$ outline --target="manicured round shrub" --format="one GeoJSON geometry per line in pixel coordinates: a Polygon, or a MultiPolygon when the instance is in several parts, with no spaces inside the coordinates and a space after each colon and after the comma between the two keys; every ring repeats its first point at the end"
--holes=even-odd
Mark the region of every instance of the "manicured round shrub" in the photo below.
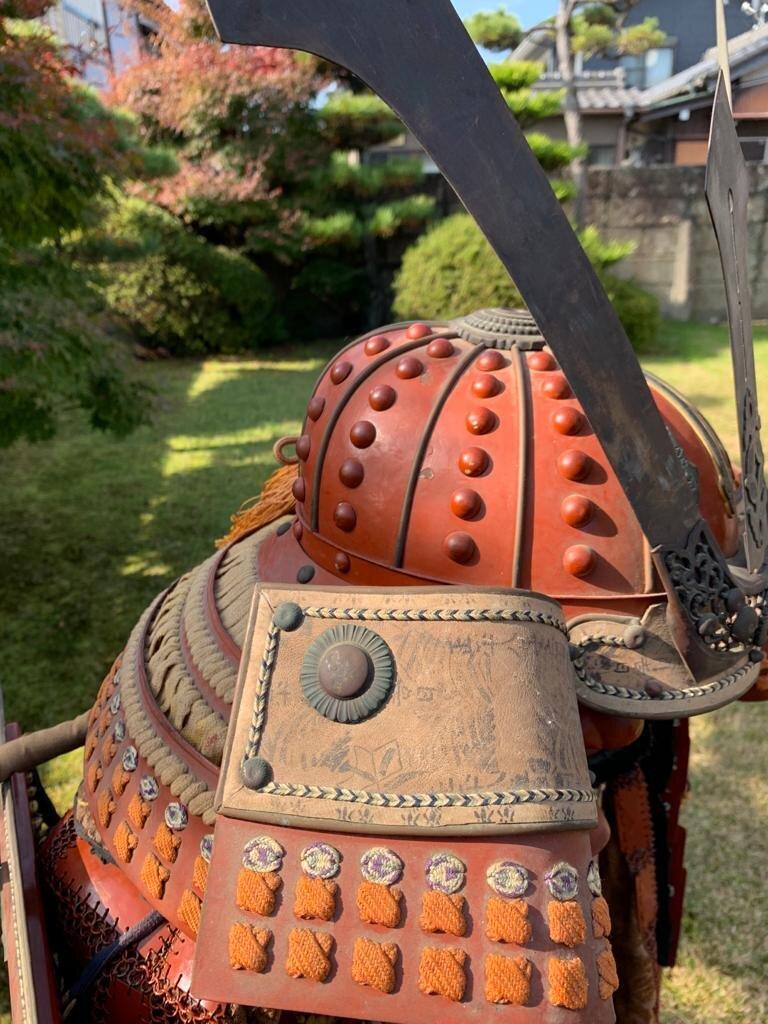
{"type": "MultiPolygon", "coordinates": [[[[394,283],[393,312],[402,319],[434,318],[452,318],[482,307],[516,307],[522,304],[521,296],[497,257],[471,218],[461,213],[446,218],[420,238],[406,252],[394,283]]],[[[657,299],[634,283],[605,272],[605,268],[627,253],[628,247],[612,243],[600,243],[595,229],[586,229],[585,236],[587,252],[596,268],[634,346],[640,351],[651,347],[661,321],[657,299]]]]}
{"type": "Polygon", "coordinates": [[[264,273],[235,250],[210,244],[188,231],[178,219],[155,206],[133,199],[120,203],[98,226],[78,243],[80,257],[97,264],[102,293],[109,307],[128,321],[147,346],[166,349],[176,355],[252,350],[281,336],[280,324],[274,320],[272,289],[264,273]]]}

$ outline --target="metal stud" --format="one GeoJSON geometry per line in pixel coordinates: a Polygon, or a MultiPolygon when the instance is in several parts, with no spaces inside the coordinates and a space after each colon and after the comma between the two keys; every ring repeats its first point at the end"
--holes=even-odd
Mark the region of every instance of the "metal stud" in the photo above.
{"type": "Polygon", "coordinates": [[[490,458],[487,452],[482,448],[473,446],[464,450],[461,454],[458,460],[458,465],[461,472],[467,476],[473,477],[482,475],[487,469],[490,463],[490,458]]]}
{"type": "Polygon", "coordinates": [[[573,407],[565,407],[554,412],[551,417],[551,424],[556,432],[566,435],[573,435],[582,431],[585,426],[586,422],[584,415],[577,409],[573,407]]]}
{"type": "Polygon", "coordinates": [[[592,520],[595,510],[593,502],[585,496],[577,494],[573,494],[566,497],[562,502],[560,511],[563,521],[568,525],[575,528],[580,528],[585,526],[592,520]]]}
{"type": "Polygon", "coordinates": [[[476,435],[483,435],[491,432],[497,426],[497,417],[493,412],[486,408],[479,408],[469,412],[466,417],[466,426],[469,432],[476,435]]]}
{"type": "Polygon", "coordinates": [[[334,521],[337,527],[346,532],[351,532],[356,527],[356,513],[354,508],[349,502],[339,502],[335,507],[333,515],[334,521]]]}
{"type": "Polygon", "coordinates": [[[455,350],[453,344],[446,338],[439,338],[434,340],[427,346],[426,353],[431,358],[440,359],[447,358],[453,355],[455,350]]]}
{"type": "Polygon", "coordinates": [[[401,379],[413,379],[419,376],[424,370],[423,364],[420,360],[413,356],[404,356],[398,363],[395,370],[396,375],[401,379]]]}
{"type": "Polygon", "coordinates": [[[296,454],[301,461],[306,461],[309,455],[311,447],[311,438],[307,435],[302,435],[296,441],[295,446],[296,454]]]}
{"type": "Polygon", "coordinates": [[[373,444],[376,437],[376,427],[369,421],[359,421],[354,424],[350,430],[350,439],[353,445],[358,448],[366,448],[373,444]]]}
{"type": "Polygon", "coordinates": [[[541,387],[542,394],[546,397],[553,400],[563,400],[571,398],[573,394],[572,390],[566,379],[561,375],[554,375],[544,380],[541,387]]]}
{"type": "Polygon", "coordinates": [[[590,546],[580,544],[569,547],[565,552],[563,556],[563,566],[566,572],[574,576],[581,577],[588,575],[594,570],[596,562],[596,558],[594,550],[590,546]]]}
{"type": "Polygon", "coordinates": [[[297,582],[304,584],[309,583],[313,578],[315,574],[315,566],[308,564],[301,567],[300,568],[297,573],[297,582]]]}
{"type": "Polygon", "coordinates": [[[536,351],[530,353],[527,357],[527,363],[530,369],[537,371],[551,371],[556,369],[557,365],[554,358],[549,352],[543,351],[536,351]]]}
{"type": "Polygon", "coordinates": [[[455,491],[452,496],[450,504],[451,510],[456,517],[463,519],[469,519],[478,514],[482,507],[482,500],[479,494],[475,491],[469,488],[462,488],[455,491]]]}
{"type": "Polygon", "coordinates": [[[370,407],[376,411],[383,411],[391,407],[395,402],[397,395],[395,389],[388,385],[380,385],[375,387],[370,391],[368,400],[370,407]]]}
{"type": "Polygon", "coordinates": [[[356,488],[362,483],[365,474],[363,464],[357,459],[351,458],[344,461],[339,470],[339,477],[341,482],[348,488],[356,488]]]}
{"type": "Polygon", "coordinates": [[[493,349],[489,349],[478,358],[475,365],[479,371],[496,371],[502,369],[506,364],[506,359],[500,351],[493,349]]]}
{"type": "Polygon", "coordinates": [[[297,477],[294,481],[292,487],[292,493],[297,502],[304,502],[306,495],[306,485],[303,477],[297,477]]]}
{"type": "Polygon", "coordinates": [[[476,554],[477,548],[474,540],[469,534],[461,532],[452,532],[446,536],[443,542],[443,548],[446,555],[452,560],[460,564],[465,564],[471,561],[476,554]]]}
{"type": "Polygon", "coordinates": [[[478,398],[485,399],[490,398],[498,394],[502,387],[501,382],[495,377],[487,372],[479,375],[472,383],[471,390],[474,396],[478,398]]]}
{"type": "Polygon", "coordinates": [[[366,355],[370,356],[374,356],[381,353],[391,346],[389,339],[382,335],[375,335],[365,341],[364,350],[366,355]]]}
{"type": "Polygon", "coordinates": [[[562,476],[571,481],[583,481],[588,475],[591,468],[591,458],[584,452],[574,449],[570,449],[561,453],[557,460],[558,470],[562,476]]]}
{"type": "Polygon", "coordinates": [[[410,340],[418,340],[432,333],[431,328],[425,324],[421,323],[415,323],[410,325],[406,332],[407,336],[410,340]]]}
{"type": "Polygon", "coordinates": [[[308,402],[307,413],[310,420],[317,421],[323,413],[326,401],[324,397],[320,396],[315,396],[308,402]]]}
{"type": "Polygon", "coordinates": [[[337,385],[343,382],[348,377],[352,370],[352,364],[347,361],[341,361],[333,366],[331,370],[330,375],[332,382],[337,385]]]}

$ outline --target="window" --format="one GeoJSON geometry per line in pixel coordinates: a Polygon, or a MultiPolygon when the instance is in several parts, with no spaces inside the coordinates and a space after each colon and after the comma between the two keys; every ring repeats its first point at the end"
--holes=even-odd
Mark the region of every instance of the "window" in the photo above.
{"type": "Polygon", "coordinates": [[[635,55],[626,55],[621,60],[621,65],[624,69],[626,74],[626,83],[629,87],[648,88],[664,81],[672,76],[674,68],[674,47],[668,46],[652,49],[643,54],[635,55]]]}

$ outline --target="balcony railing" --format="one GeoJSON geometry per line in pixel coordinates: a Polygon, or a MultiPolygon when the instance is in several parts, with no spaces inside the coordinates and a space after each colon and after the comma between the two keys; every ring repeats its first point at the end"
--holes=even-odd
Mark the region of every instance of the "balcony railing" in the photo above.
{"type": "Polygon", "coordinates": [[[96,61],[102,63],[110,63],[110,53],[106,30],[104,24],[92,19],[65,2],[56,5],[47,11],[43,19],[63,42],[68,52],[68,57],[76,66],[81,67],[88,61],[96,61]]]}

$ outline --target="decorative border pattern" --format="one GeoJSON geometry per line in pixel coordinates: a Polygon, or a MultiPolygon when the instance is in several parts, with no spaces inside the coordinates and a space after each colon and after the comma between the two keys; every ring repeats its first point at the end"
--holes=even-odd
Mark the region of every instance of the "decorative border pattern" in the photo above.
{"type": "Polygon", "coordinates": [[[524,622],[552,627],[567,636],[568,632],[565,622],[559,617],[542,612],[520,611],[509,609],[376,609],[337,608],[318,606],[310,606],[303,609],[305,616],[324,619],[335,619],[351,621],[373,621],[377,622],[396,621],[493,622],[524,622]]]}
{"type": "MultiPolygon", "coordinates": [[[[482,807],[556,803],[595,803],[596,795],[591,789],[565,788],[518,789],[509,791],[486,791],[463,793],[385,793],[336,787],[270,781],[257,791],[262,794],[334,801],[390,808],[482,807]]],[[[353,621],[405,621],[526,622],[552,627],[567,636],[565,621],[546,613],[500,609],[364,609],[309,606],[301,609],[305,616],[322,619],[353,621]]],[[[273,618],[268,629],[259,670],[257,689],[243,762],[257,755],[265,722],[268,696],[281,630],[273,618]]]]}
{"type": "MultiPolygon", "coordinates": [[[[606,696],[622,698],[637,702],[648,701],[656,703],[688,700],[712,694],[731,687],[752,671],[756,677],[759,671],[759,663],[745,665],[731,673],[707,684],[677,689],[665,688],[661,694],[654,696],[644,691],[604,683],[590,677],[585,666],[583,652],[572,645],[572,662],[578,678],[588,689],[606,696]]],[[[602,638],[602,642],[607,643],[611,638],[602,638]]],[[[614,646],[625,646],[623,642],[614,646]]]]}

